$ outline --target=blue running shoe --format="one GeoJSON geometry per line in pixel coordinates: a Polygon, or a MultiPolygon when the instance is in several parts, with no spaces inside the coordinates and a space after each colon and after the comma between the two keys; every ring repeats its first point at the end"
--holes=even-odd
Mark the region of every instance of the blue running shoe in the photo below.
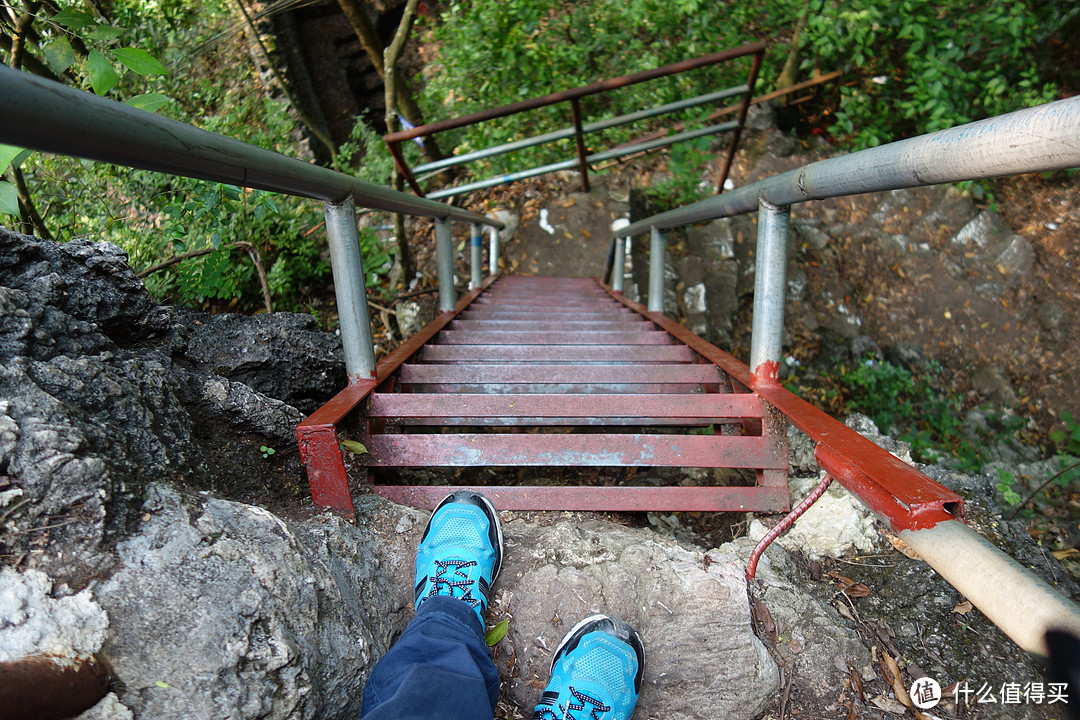
{"type": "Polygon", "coordinates": [[[640,634],[626,622],[608,615],[599,614],[588,617],[576,625],[562,640],[554,654],[550,680],[534,712],[534,720],[629,720],[637,703],[644,672],[644,649],[640,634]]]}
{"type": "Polygon", "coordinates": [[[467,491],[457,491],[444,498],[435,509],[424,530],[417,552],[415,584],[415,606],[417,610],[426,598],[436,596],[449,596],[461,599],[473,607],[483,627],[482,611],[489,605],[491,586],[500,571],[503,554],[503,535],[498,515],[490,501],[478,493],[467,491]]]}

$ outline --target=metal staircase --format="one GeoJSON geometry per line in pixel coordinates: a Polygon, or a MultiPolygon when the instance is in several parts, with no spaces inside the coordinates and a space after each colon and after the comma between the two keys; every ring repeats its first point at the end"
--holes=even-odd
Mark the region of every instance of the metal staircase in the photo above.
{"type": "MultiPolygon", "coordinates": [[[[368,449],[359,459],[364,468],[437,467],[656,467],[745,468],[757,482],[743,487],[544,486],[485,486],[481,489],[503,509],[706,510],[780,510],[788,507],[786,425],[774,419],[768,405],[712,362],[658,325],[659,313],[650,313],[589,278],[501,277],[490,283],[392,372],[387,373],[359,408],[359,420],[346,431],[368,449]]],[[[447,494],[449,486],[386,485],[374,486],[377,493],[415,506],[431,506],[447,494]]]]}

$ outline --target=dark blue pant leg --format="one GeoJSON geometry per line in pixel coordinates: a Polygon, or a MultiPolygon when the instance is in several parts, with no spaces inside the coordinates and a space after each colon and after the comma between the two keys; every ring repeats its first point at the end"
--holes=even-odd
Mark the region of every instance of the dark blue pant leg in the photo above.
{"type": "Polygon", "coordinates": [[[499,676],[484,638],[483,628],[472,608],[459,599],[438,596],[426,599],[399,639],[376,665],[365,687],[361,715],[364,720],[430,720],[435,718],[453,720],[492,720],[499,692],[499,676]]]}

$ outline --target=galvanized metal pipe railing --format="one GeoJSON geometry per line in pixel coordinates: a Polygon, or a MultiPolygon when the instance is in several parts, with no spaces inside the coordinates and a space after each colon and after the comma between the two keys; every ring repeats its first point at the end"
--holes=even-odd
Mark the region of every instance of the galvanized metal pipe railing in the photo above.
{"type": "Polygon", "coordinates": [[[388,189],[338,172],[172,120],[0,65],[0,97],[4,98],[0,119],[0,142],[41,151],[84,158],[124,166],[320,200],[324,202],[347,372],[351,382],[374,376],[375,366],[354,208],[354,203],[371,209],[486,225],[501,229],[504,223],[469,211],[388,189]]]}
{"type": "MultiPolygon", "coordinates": [[[[919,495],[934,484],[923,476],[916,486],[906,479],[895,485],[900,472],[887,469],[881,449],[852,450],[843,426],[785,390],[777,380],[783,317],[788,220],[791,205],[811,200],[1080,166],[1080,98],[1072,98],[811,164],[693,204],[642,220],[613,231],[617,244],[625,238],[650,231],[654,240],[663,230],[759,210],[751,366],[753,373],[745,381],[817,442],[817,459],[822,468],[860,498],[931,565],[1025,650],[1046,655],[1045,631],[1061,628],[1080,636],[1080,608],[943,509],[915,516],[912,504],[899,501],[900,494],[919,495]]],[[[650,274],[650,307],[656,279],[650,274]]]]}
{"type": "MultiPolygon", "coordinates": [[[[610,79],[496,108],[388,134],[384,139],[402,175],[419,197],[426,196],[404,156],[401,146],[403,142],[564,102],[571,103],[573,127],[497,147],[484,149],[456,158],[450,158],[419,166],[416,171],[443,169],[475,160],[562,139],[575,138],[577,158],[531,170],[526,174],[515,173],[490,180],[487,184],[476,184],[440,191],[440,197],[446,197],[535,175],[577,167],[582,174],[583,188],[588,192],[588,165],[599,157],[587,155],[583,138],[584,134],[706,102],[709,96],[702,96],[587,125],[583,124],[579,102],[582,98],[639,83],[747,56],[754,56],[746,85],[714,93],[718,98],[742,93],[738,120],[731,124],[713,126],[712,133],[730,129],[736,130],[728,155],[730,164],[751,99],[752,92],[765,50],[765,43],[752,43],[740,47],[690,59],[650,70],[610,79]]],[[[646,151],[650,147],[642,143],[634,152],[646,151]]],[[[620,150],[613,157],[629,154],[620,150]]]]}
{"type": "Polygon", "coordinates": [[[777,207],[842,196],[1074,167],[1080,164],[1080,97],[1075,97],[821,161],[679,208],[641,220],[617,231],[615,236],[631,236],[646,233],[652,228],[667,229],[756,211],[760,198],[777,207]]]}

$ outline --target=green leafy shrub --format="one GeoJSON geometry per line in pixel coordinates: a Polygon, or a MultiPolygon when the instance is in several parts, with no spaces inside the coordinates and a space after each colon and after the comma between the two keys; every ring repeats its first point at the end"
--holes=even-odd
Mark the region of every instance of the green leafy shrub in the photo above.
{"type": "Polygon", "coordinates": [[[1052,100],[1057,95],[1057,86],[1040,78],[1038,58],[1047,38],[1062,27],[1076,11],[1062,4],[1025,0],[1013,2],[970,3],[965,0],[809,0],[810,13],[804,37],[805,48],[804,70],[816,65],[823,68],[844,70],[858,82],[843,85],[832,131],[857,147],[872,146],[904,137],[937,130],[1052,100]]]}
{"type": "MultiPolygon", "coordinates": [[[[429,41],[440,44],[436,64],[426,70],[427,83],[421,98],[427,118],[437,119],[461,115],[652,68],[762,39],[776,28],[790,28],[800,8],[792,3],[773,0],[753,3],[705,2],[701,0],[598,0],[570,3],[559,0],[456,0],[447,4],[441,23],[430,27],[429,41]]],[[[745,59],[628,87],[581,101],[587,122],[630,112],[745,82],[750,60],[745,59]]],[[[570,108],[565,103],[450,133],[449,146],[457,145],[462,153],[571,125],[570,108]]],[[[478,174],[515,169],[574,156],[571,140],[496,158],[474,166],[478,174]]],[[[640,125],[587,136],[588,144],[605,148],[645,132],[640,125]]],[[[769,63],[778,69],[786,49],[774,45],[769,52],[769,63]]]]}

